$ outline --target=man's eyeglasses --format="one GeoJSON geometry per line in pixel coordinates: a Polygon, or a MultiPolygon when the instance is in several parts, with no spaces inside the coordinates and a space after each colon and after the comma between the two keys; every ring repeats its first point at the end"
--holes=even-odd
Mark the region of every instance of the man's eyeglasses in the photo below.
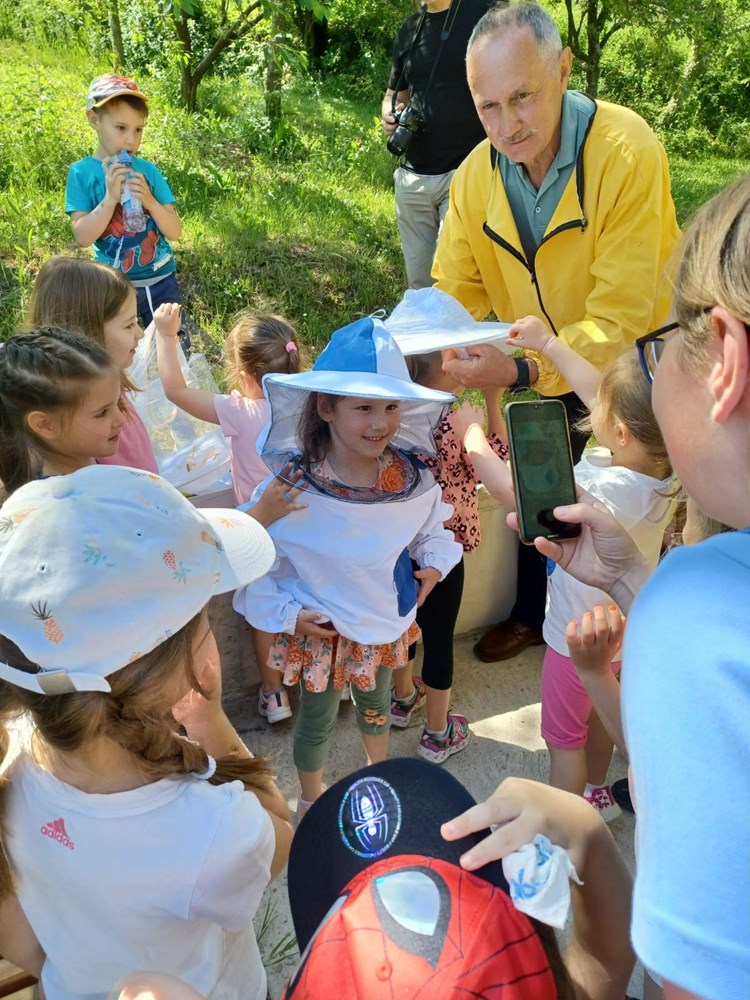
{"type": "Polygon", "coordinates": [[[649,383],[653,383],[655,372],[664,350],[665,344],[665,335],[679,329],[679,323],[672,322],[635,340],[635,345],[638,351],[639,358],[642,369],[649,383]]]}

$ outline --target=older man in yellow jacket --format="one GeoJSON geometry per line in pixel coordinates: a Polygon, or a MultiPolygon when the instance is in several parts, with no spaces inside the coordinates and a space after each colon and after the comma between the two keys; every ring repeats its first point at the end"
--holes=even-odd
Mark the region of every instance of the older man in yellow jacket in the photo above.
{"type": "MultiPolygon", "coordinates": [[[[432,271],[438,288],[457,298],[478,320],[493,311],[500,320],[513,321],[530,314],[600,369],[642,335],[663,322],[670,299],[667,284],[660,279],[678,236],[665,150],[646,123],[634,112],[567,89],[572,60],[550,15],[534,2],[523,2],[488,12],[476,26],[466,55],[469,86],[488,139],[473,150],[454,175],[449,208],[432,271]]],[[[446,368],[463,384],[534,388],[541,396],[562,398],[572,421],[580,414],[580,403],[549,360],[531,352],[516,360],[487,347],[479,347],[468,360],[447,362],[446,368]]],[[[523,549],[519,557],[518,597],[509,619],[486,634],[475,647],[476,655],[488,662],[509,658],[530,644],[541,643],[545,588],[544,563],[535,551],[523,549]]],[[[586,437],[572,433],[575,458],[579,459],[586,437]]]]}

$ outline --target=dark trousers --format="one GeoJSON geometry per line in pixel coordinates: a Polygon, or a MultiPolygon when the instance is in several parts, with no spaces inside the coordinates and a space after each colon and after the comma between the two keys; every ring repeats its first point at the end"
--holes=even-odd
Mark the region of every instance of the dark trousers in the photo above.
{"type": "MultiPolygon", "coordinates": [[[[508,618],[534,629],[541,630],[544,618],[546,598],[546,558],[533,547],[520,544],[518,554],[518,573],[516,602],[508,618]]],[[[589,411],[575,393],[571,392],[557,398],[563,403],[566,409],[570,430],[571,446],[574,464],[579,462],[590,434],[574,430],[573,425],[589,411]]]]}
{"type": "MultiPolygon", "coordinates": [[[[422,632],[424,654],[422,672],[422,679],[429,687],[439,690],[448,690],[453,684],[453,643],[455,626],[460,608],[464,583],[464,564],[463,556],[460,561],[433,589],[417,613],[417,622],[422,632]]],[[[416,644],[409,648],[409,659],[414,659],[416,644]]]]}
{"type": "Polygon", "coordinates": [[[153,311],[164,303],[182,303],[182,298],[174,272],[148,287],[148,293],[145,286],[136,288],[138,317],[143,328],[149,325],[153,318],[153,311]]]}

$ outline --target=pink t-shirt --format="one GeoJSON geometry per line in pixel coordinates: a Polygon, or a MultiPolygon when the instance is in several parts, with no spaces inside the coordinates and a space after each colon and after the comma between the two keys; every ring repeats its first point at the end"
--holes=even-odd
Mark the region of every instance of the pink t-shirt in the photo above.
{"type": "Polygon", "coordinates": [[[144,470],[158,474],[159,470],[147,430],[145,425],[133,406],[127,394],[123,393],[122,399],[129,419],[123,426],[120,433],[117,451],[111,456],[97,459],[97,464],[109,464],[129,467],[144,470]]]}
{"type": "Polygon", "coordinates": [[[231,474],[236,499],[239,504],[249,501],[256,486],[269,476],[269,470],[257,453],[257,439],[270,418],[270,406],[266,399],[250,400],[234,389],[230,395],[214,395],[214,408],[223,433],[228,440],[231,454],[231,474]]]}

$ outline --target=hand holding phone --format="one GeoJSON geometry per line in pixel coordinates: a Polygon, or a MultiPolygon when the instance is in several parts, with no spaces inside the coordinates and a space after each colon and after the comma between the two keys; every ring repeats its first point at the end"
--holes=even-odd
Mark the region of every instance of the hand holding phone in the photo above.
{"type": "Polygon", "coordinates": [[[576,503],[576,493],[566,409],[559,400],[531,400],[510,403],[505,408],[511,464],[517,506],[520,538],[523,544],[533,545],[536,536],[558,541],[578,537],[581,525],[562,522],[554,518],[554,507],[576,503]]]}

